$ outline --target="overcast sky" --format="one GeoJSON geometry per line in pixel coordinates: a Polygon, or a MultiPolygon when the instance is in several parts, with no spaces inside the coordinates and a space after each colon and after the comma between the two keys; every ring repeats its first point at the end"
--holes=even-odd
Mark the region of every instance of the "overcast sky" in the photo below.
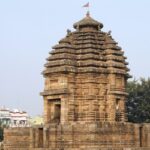
{"type": "MultiPolygon", "coordinates": [[[[41,73],[44,69],[43,65],[47,61],[44,59],[48,57],[48,53],[53,45],[57,44],[58,41],[66,35],[66,30],[69,29],[74,30],[72,27],[73,23],[78,21],[85,16],[86,9],[81,7],[88,2],[86,0],[0,0],[0,106],[5,106],[11,108],[19,108],[26,111],[31,115],[43,114],[43,100],[39,93],[43,90],[44,82],[43,77],[41,73]]],[[[141,77],[150,77],[150,0],[89,0],[91,6],[90,11],[93,18],[103,23],[104,25],[103,31],[107,32],[111,29],[113,38],[118,42],[125,52],[125,54],[128,58],[129,66],[131,70],[130,74],[134,77],[138,78],[141,77]]]]}

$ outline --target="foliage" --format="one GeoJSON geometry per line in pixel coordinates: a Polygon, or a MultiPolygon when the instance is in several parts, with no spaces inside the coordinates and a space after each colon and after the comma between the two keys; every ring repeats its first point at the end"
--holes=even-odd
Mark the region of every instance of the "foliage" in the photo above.
{"type": "Polygon", "coordinates": [[[127,85],[127,91],[129,94],[127,100],[127,106],[128,118],[130,122],[140,123],[145,122],[150,122],[150,78],[146,79],[142,78],[141,79],[137,81],[138,80],[129,81],[127,85]]]}
{"type": "Polygon", "coordinates": [[[3,131],[2,122],[0,120],[0,143],[3,139],[3,131]]]}
{"type": "Polygon", "coordinates": [[[3,141],[3,130],[0,126],[0,142],[3,141]]]}

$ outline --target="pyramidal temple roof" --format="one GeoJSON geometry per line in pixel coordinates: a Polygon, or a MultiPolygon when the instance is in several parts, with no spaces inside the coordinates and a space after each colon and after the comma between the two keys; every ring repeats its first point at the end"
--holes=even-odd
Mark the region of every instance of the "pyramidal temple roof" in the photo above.
{"type": "Polygon", "coordinates": [[[127,67],[128,63],[124,60],[126,60],[126,57],[124,57],[124,53],[121,48],[117,44],[109,33],[101,31],[103,24],[95,20],[87,13],[86,17],[84,18],[80,21],[74,24],[75,31],[71,32],[71,31],[67,32],[67,33],[66,37],[60,40],[58,44],[53,47],[52,46],[53,50],[50,52],[50,56],[47,58],[47,62],[45,65],[45,69],[43,72],[44,76],[46,76],[52,73],[91,73],[115,73],[122,74],[128,77],[128,73],[129,69],[127,67]]]}

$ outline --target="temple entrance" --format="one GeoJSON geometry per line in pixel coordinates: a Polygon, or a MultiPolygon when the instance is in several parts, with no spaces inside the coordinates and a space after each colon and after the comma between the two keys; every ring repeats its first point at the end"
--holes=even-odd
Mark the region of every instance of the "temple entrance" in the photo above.
{"type": "Polygon", "coordinates": [[[57,120],[55,121],[60,122],[61,116],[61,105],[59,104],[55,104],[54,109],[54,120],[57,120]]]}
{"type": "Polygon", "coordinates": [[[48,118],[49,122],[54,123],[60,123],[61,119],[61,99],[49,99],[48,102],[48,107],[49,105],[48,110],[49,108],[48,114],[48,118]]]}
{"type": "Polygon", "coordinates": [[[39,128],[38,131],[39,132],[38,135],[38,148],[43,148],[43,128],[39,128]]]}

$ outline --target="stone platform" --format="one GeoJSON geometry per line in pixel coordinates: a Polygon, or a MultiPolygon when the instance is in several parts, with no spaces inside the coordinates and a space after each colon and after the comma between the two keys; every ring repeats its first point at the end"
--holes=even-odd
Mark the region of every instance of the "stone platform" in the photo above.
{"type": "Polygon", "coordinates": [[[113,122],[115,123],[102,122],[104,123],[92,123],[80,124],[82,123],[58,125],[54,124],[48,125],[43,127],[41,126],[33,128],[16,128],[12,130],[10,129],[5,129],[5,150],[150,150],[150,144],[149,140],[150,134],[150,126],[146,124],[142,125],[129,123],[119,123],[113,122]]]}

